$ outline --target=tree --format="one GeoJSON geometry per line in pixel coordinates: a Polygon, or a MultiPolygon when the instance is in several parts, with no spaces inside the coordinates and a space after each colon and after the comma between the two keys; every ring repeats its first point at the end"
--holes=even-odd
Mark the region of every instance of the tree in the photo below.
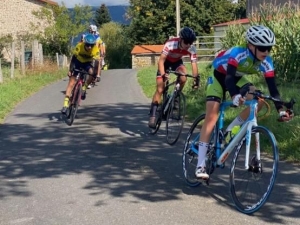
{"type": "Polygon", "coordinates": [[[43,45],[44,52],[52,55],[56,53],[64,54],[69,55],[72,45],[74,37],[86,30],[89,22],[93,16],[92,12],[92,8],[88,6],[83,6],[75,5],[74,9],[70,10],[65,7],[65,5],[60,6],[50,6],[46,8],[42,8],[41,10],[33,12],[34,15],[44,21],[46,21],[46,27],[43,31],[39,31],[38,27],[37,27],[32,24],[32,32],[38,31],[37,36],[39,40],[43,45]]]}
{"type": "Polygon", "coordinates": [[[174,16],[175,8],[175,1],[167,0],[156,0],[155,2],[150,0],[131,0],[127,16],[131,19],[131,23],[129,26],[129,34],[130,38],[134,44],[152,44],[163,43],[170,35],[174,35],[175,29],[175,14],[174,16]]]}
{"type": "Polygon", "coordinates": [[[95,17],[94,21],[97,26],[100,27],[104,24],[107,23],[111,21],[111,17],[110,16],[109,11],[105,4],[102,4],[96,11],[95,17]]]}
{"type": "MultiPolygon", "coordinates": [[[[130,0],[130,4],[127,17],[131,18],[131,23],[129,27],[130,37],[132,39],[132,43],[137,44],[162,44],[170,36],[178,35],[176,32],[176,9],[174,0],[158,0],[154,1],[148,0],[130,0]]],[[[188,26],[194,29],[198,35],[210,34],[212,31],[211,29],[214,24],[230,21],[236,18],[236,9],[235,11],[236,4],[228,0],[180,0],[181,27],[188,26]]]]}
{"type": "Polygon", "coordinates": [[[105,60],[108,65],[110,69],[121,68],[130,68],[131,66],[131,53],[132,45],[130,45],[129,40],[126,35],[126,28],[119,24],[114,22],[104,23],[103,25],[100,29],[101,37],[105,42],[106,48],[106,55],[105,60]]]}

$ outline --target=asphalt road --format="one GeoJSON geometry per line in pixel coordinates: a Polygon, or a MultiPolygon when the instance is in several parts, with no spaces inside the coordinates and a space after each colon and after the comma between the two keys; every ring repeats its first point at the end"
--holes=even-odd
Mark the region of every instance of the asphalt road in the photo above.
{"type": "Polygon", "coordinates": [[[48,86],[18,105],[0,128],[0,224],[35,225],[133,225],[137,224],[150,225],[234,224],[238,225],[259,224],[300,224],[300,196],[299,192],[300,178],[300,171],[299,167],[280,162],[280,172],[273,192],[266,205],[258,212],[250,216],[237,212],[232,203],[229,193],[228,182],[229,168],[219,169],[213,174],[210,186],[202,185],[196,188],[191,188],[186,185],[182,175],[181,162],[181,154],[185,132],[178,143],[172,147],[165,144],[163,129],[158,136],[149,136],[147,126],[149,100],[143,94],[137,82],[135,70],[111,70],[104,71],[102,81],[89,91],[86,99],[79,108],[78,115],[72,127],[67,126],[60,117],[60,111],[63,101],[67,79],[48,86]]]}

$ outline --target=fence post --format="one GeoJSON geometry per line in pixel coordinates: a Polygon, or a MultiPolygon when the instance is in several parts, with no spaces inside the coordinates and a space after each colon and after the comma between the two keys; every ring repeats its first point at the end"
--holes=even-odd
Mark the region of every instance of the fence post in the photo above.
{"type": "Polygon", "coordinates": [[[57,65],[58,69],[59,67],[59,57],[58,53],[56,53],[57,65]]]}
{"type": "Polygon", "coordinates": [[[3,76],[1,64],[1,58],[0,60],[0,83],[3,83],[3,76]]]}
{"type": "Polygon", "coordinates": [[[20,61],[21,67],[21,74],[24,75],[25,75],[25,46],[24,41],[21,41],[21,58],[20,56],[21,63],[20,61]]]}
{"type": "Polygon", "coordinates": [[[15,55],[15,42],[12,42],[12,47],[11,62],[11,78],[15,77],[14,76],[14,69],[15,55]]]}
{"type": "Polygon", "coordinates": [[[42,65],[43,65],[44,60],[43,59],[43,51],[42,44],[39,43],[38,45],[39,55],[39,64],[42,65]]]}

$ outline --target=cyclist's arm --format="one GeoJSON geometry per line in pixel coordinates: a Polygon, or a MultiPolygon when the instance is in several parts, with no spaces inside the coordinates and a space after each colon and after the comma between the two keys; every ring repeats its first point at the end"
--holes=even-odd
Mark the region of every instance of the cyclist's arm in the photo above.
{"type": "Polygon", "coordinates": [[[159,60],[158,61],[158,69],[161,75],[163,75],[167,72],[165,72],[164,64],[167,57],[168,56],[162,53],[160,56],[159,60]]]}
{"type": "Polygon", "coordinates": [[[197,62],[191,62],[192,71],[192,75],[195,77],[197,77],[199,75],[198,71],[198,67],[197,62]]]}
{"type": "MultiPolygon", "coordinates": [[[[272,77],[265,77],[266,82],[271,96],[277,99],[280,99],[280,95],[275,82],[275,78],[274,76],[272,77]]],[[[279,102],[274,102],[275,106],[275,107],[277,110],[278,111],[284,110],[282,104],[278,103],[279,102]]]]}
{"type": "Polygon", "coordinates": [[[225,84],[228,91],[231,97],[235,96],[235,95],[239,94],[239,90],[236,89],[236,81],[235,77],[237,69],[237,67],[233,65],[229,64],[228,63],[227,70],[227,71],[225,79],[225,84]]]}

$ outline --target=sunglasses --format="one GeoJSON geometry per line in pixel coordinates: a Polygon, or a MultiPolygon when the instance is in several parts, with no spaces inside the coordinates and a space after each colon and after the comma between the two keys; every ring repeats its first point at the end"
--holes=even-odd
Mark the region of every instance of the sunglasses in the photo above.
{"type": "Polygon", "coordinates": [[[272,46],[256,46],[257,49],[261,52],[266,52],[266,51],[270,52],[272,50],[272,46]]]}
{"type": "Polygon", "coordinates": [[[189,44],[190,45],[194,44],[193,43],[193,41],[191,41],[183,40],[184,44],[187,45],[189,44]]]}
{"type": "Polygon", "coordinates": [[[85,44],[86,47],[90,47],[92,48],[96,45],[94,44],[85,44]]]}

